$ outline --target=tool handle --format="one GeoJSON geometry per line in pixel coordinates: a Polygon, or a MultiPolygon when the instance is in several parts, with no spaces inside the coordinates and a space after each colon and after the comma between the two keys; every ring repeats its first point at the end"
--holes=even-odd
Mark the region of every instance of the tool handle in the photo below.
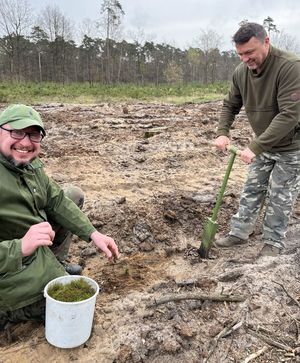
{"type": "Polygon", "coordinates": [[[229,177],[235,158],[238,153],[238,149],[237,148],[233,146],[229,146],[228,148],[231,153],[231,154],[226,171],[216,202],[211,219],[214,223],[216,221],[218,212],[220,207],[222,203],[223,196],[226,188],[229,177]]]}
{"type": "Polygon", "coordinates": [[[229,151],[237,155],[240,155],[241,153],[241,152],[236,146],[232,145],[227,145],[226,147],[227,151],[229,151]]]}

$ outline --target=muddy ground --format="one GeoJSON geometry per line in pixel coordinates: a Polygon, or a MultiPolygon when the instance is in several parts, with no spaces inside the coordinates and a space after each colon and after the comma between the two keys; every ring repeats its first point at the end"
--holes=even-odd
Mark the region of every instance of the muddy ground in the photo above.
{"type": "MultiPolygon", "coordinates": [[[[97,299],[96,310],[91,338],[79,348],[63,350],[52,346],[45,340],[43,324],[25,323],[12,328],[10,336],[0,335],[0,362],[91,362],[110,363],[145,362],[149,363],[180,362],[299,362],[300,346],[300,289],[299,285],[300,267],[299,227],[300,205],[297,201],[291,220],[285,253],[277,258],[255,258],[261,247],[260,238],[261,226],[260,219],[248,245],[220,251],[212,247],[209,260],[202,260],[197,253],[203,227],[211,213],[226,167],[229,156],[216,151],[209,142],[214,139],[221,102],[198,105],[188,104],[181,106],[154,103],[80,105],[35,105],[44,117],[48,132],[43,144],[42,158],[49,174],[64,187],[70,183],[81,187],[86,195],[84,210],[99,230],[113,237],[119,246],[122,256],[116,264],[111,264],[91,245],[75,237],[69,259],[84,266],[84,274],[96,280],[102,289],[97,299]],[[230,302],[228,297],[242,301],[230,302]]],[[[230,216],[236,211],[240,192],[248,167],[237,158],[233,168],[218,219],[220,234],[227,232],[230,216]]],[[[244,117],[242,112],[237,120],[232,134],[234,143],[239,147],[246,145],[252,136],[244,117]]]]}

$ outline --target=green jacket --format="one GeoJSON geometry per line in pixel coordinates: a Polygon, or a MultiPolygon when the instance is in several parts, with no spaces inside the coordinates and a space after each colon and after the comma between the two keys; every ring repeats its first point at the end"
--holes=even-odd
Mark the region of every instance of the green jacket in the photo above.
{"type": "Polygon", "coordinates": [[[90,235],[95,229],[83,212],[68,198],[64,194],[63,190],[50,178],[44,173],[42,162],[37,158],[24,170],[15,167],[8,162],[0,155],[0,311],[14,310],[31,304],[41,299],[44,287],[52,279],[66,274],[64,269],[48,247],[40,247],[30,256],[22,257],[21,248],[21,239],[32,225],[51,219],[82,239],[88,241],[90,235]]]}
{"type": "Polygon", "coordinates": [[[257,74],[242,63],[234,71],[232,83],[229,93],[224,100],[217,133],[218,136],[223,135],[228,136],[230,128],[235,118],[243,105],[249,121],[255,135],[249,146],[250,149],[257,155],[264,151],[268,151],[272,152],[296,150],[300,149],[300,58],[295,55],[282,51],[271,46],[269,53],[262,66],[261,72],[257,74]]]}

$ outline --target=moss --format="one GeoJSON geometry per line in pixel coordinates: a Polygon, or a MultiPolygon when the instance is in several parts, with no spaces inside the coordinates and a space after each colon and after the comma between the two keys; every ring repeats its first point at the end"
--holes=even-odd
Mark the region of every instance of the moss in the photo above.
{"type": "Polygon", "coordinates": [[[76,302],[85,300],[91,297],[95,294],[95,290],[89,285],[87,281],[82,278],[74,280],[67,284],[55,283],[49,287],[48,292],[47,290],[49,296],[56,300],[64,302],[76,302]]]}

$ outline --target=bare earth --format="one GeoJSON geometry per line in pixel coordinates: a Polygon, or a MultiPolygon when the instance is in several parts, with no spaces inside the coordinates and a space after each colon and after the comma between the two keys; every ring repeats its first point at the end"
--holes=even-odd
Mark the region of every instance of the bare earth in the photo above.
{"type": "MultiPolygon", "coordinates": [[[[52,346],[44,339],[44,325],[30,322],[14,326],[9,333],[0,335],[0,362],[93,362],[110,363],[145,362],[149,363],[180,362],[300,362],[300,289],[299,285],[300,269],[299,225],[300,203],[296,203],[287,238],[287,248],[284,254],[276,258],[267,257],[257,260],[256,256],[261,247],[261,225],[259,221],[248,245],[225,250],[211,249],[209,260],[201,260],[197,252],[200,244],[202,229],[212,211],[225,171],[229,155],[217,152],[209,143],[214,137],[221,103],[175,105],[137,103],[131,104],[69,105],[34,105],[44,118],[48,133],[44,141],[42,158],[49,174],[63,186],[73,184],[82,188],[86,195],[84,210],[99,231],[114,237],[123,255],[116,264],[111,264],[91,245],[75,237],[69,261],[79,263],[84,267],[84,274],[96,280],[102,289],[97,299],[95,318],[91,338],[84,345],[74,349],[60,349],[52,346]],[[225,298],[229,296],[242,298],[240,302],[214,301],[218,297],[225,298]]],[[[233,168],[218,219],[220,234],[227,232],[230,216],[236,211],[240,192],[248,167],[237,159],[233,168]]],[[[242,113],[238,118],[233,131],[233,143],[242,148],[252,136],[242,113]]]]}

